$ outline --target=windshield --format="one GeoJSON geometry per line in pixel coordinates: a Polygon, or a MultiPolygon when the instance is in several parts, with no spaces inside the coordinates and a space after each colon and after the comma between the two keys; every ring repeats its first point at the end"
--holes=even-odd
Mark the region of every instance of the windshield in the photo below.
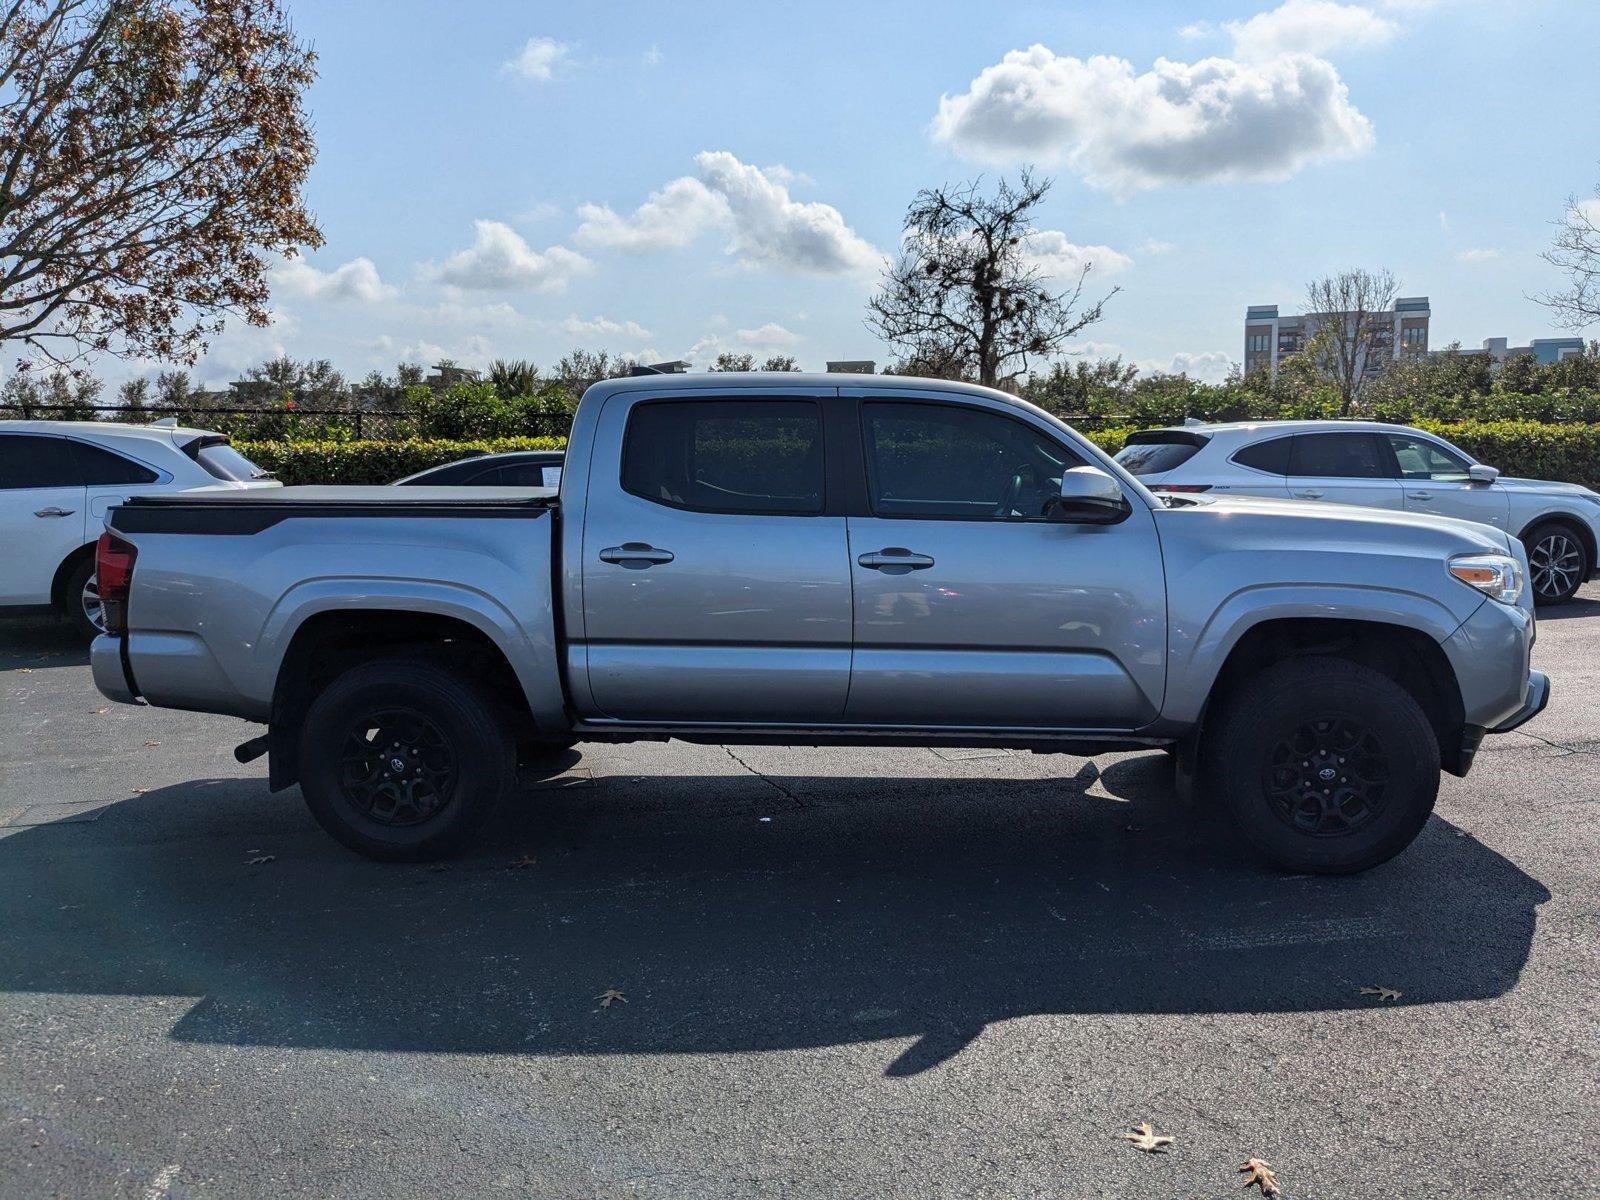
{"type": "Polygon", "coordinates": [[[275,478],[273,474],[257,466],[225,441],[206,442],[201,440],[198,445],[192,444],[186,449],[199,465],[214,477],[226,481],[245,482],[275,478]]]}

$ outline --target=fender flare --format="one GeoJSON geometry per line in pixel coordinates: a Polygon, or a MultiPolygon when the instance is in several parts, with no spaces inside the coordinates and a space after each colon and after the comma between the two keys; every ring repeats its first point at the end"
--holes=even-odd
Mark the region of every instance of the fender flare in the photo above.
{"type": "Polygon", "coordinates": [[[1434,598],[1417,593],[1377,586],[1343,585],[1260,584],[1238,590],[1220,604],[1186,649],[1169,649],[1169,707],[1162,718],[1185,724],[1197,724],[1224,665],[1243,636],[1268,621],[1297,619],[1340,620],[1388,625],[1418,631],[1441,645],[1463,624],[1465,618],[1434,598]]]}

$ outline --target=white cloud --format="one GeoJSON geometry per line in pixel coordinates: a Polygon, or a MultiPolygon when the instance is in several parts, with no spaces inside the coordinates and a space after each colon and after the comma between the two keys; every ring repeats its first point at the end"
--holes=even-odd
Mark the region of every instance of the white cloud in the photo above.
{"type": "Polygon", "coordinates": [[[770,322],[753,329],[739,329],[734,332],[734,340],[745,348],[762,351],[775,351],[789,348],[797,344],[801,339],[799,335],[776,323],[770,322]]]}
{"type": "Polygon", "coordinates": [[[999,163],[1021,160],[1064,161],[1094,186],[1123,192],[1177,182],[1284,180],[1311,161],[1357,155],[1373,144],[1372,124],[1350,104],[1347,89],[1330,63],[1301,54],[1252,63],[1211,57],[1190,65],[1159,58],[1150,71],[1138,74],[1128,60],[1103,55],[1083,60],[1059,55],[1041,44],[1007,53],[1001,62],[984,69],[962,94],[942,97],[932,128],[934,136],[963,155],[999,163]]]}
{"type": "Polygon", "coordinates": [[[603,316],[596,316],[587,320],[581,319],[574,315],[561,322],[563,331],[579,339],[588,340],[603,338],[621,338],[633,344],[650,339],[653,335],[634,321],[630,320],[620,322],[603,316]]]}
{"type": "Polygon", "coordinates": [[[1382,45],[1393,39],[1401,29],[1396,23],[1369,8],[1326,0],[1286,0],[1281,6],[1243,21],[1228,22],[1224,27],[1232,38],[1236,55],[1244,59],[1264,60],[1287,54],[1325,55],[1331,52],[1382,45]]]}
{"type": "Polygon", "coordinates": [[[580,225],[574,239],[580,244],[643,252],[686,246],[711,228],[720,229],[726,236],[726,252],[746,265],[767,265],[794,272],[825,275],[876,271],[883,256],[849,227],[836,207],[820,202],[797,202],[790,197],[786,181],[798,177],[782,168],[772,171],[744,163],[731,153],[707,151],[696,156],[698,176],[684,176],[667,183],[627,217],[599,203],[579,207],[580,225]]]}
{"type": "Polygon", "coordinates": [[[547,37],[533,37],[528,40],[516,56],[502,64],[502,72],[533,82],[543,83],[552,81],[557,70],[569,60],[571,46],[547,37]]]}
{"type": "Polygon", "coordinates": [[[271,279],[274,286],[293,295],[315,300],[352,300],[371,303],[393,298],[397,293],[397,289],[383,282],[373,262],[365,257],[357,257],[330,271],[322,271],[299,258],[285,259],[272,270],[271,279]]]}
{"type": "Polygon", "coordinates": [[[1178,31],[1180,37],[1186,40],[1202,40],[1211,36],[1216,31],[1211,22],[1204,20],[1199,20],[1181,27],[1178,31]]]}
{"type": "Polygon", "coordinates": [[[1457,252],[1456,258],[1463,262],[1481,262],[1496,259],[1500,256],[1500,251],[1492,248],[1468,248],[1457,252]]]}
{"type": "Polygon", "coordinates": [[[1146,256],[1155,256],[1164,255],[1172,252],[1177,248],[1175,243],[1154,238],[1147,238],[1135,248],[1139,253],[1146,256]]]}
{"type": "Polygon", "coordinates": [[[525,288],[549,291],[563,289],[572,276],[589,269],[588,259],[562,246],[552,246],[542,252],[533,250],[523,238],[503,222],[479,220],[475,224],[475,238],[472,246],[455,254],[432,272],[439,281],[459,288],[477,290],[502,290],[525,288]]]}
{"type": "Polygon", "coordinates": [[[1131,266],[1133,260],[1127,255],[1105,245],[1078,245],[1069,241],[1063,232],[1052,230],[1036,230],[1029,234],[1023,246],[1024,258],[1028,266],[1040,270],[1047,278],[1075,281],[1086,267],[1101,275],[1116,274],[1131,266]]]}
{"type": "Polygon", "coordinates": [[[685,246],[711,227],[726,222],[730,215],[725,199],[713,193],[700,180],[686,176],[672,181],[654,193],[627,218],[607,206],[594,204],[582,204],[577,211],[581,223],[573,238],[581,245],[611,248],[632,252],[651,252],[685,246]]]}
{"type": "Polygon", "coordinates": [[[1592,197],[1579,201],[1573,205],[1573,213],[1578,220],[1585,222],[1596,227],[1600,227],[1600,197],[1592,197]]]}
{"type": "Polygon", "coordinates": [[[664,57],[658,46],[653,43],[641,56],[642,65],[649,67],[657,66],[663,61],[664,57]]]}
{"type": "MultiPolygon", "coordinates": [[[[770,322],[754,329],[738,329],[729,334],[715,328],[698,339],[682,357],[696,365],[709,365],[723,352],[748,353],[758,356],[771,355],[790,350],[803,339],[799,335],[776,323],[770,322]]],[[[713,319],[713,326],[721,326],[723,318],[713,319]]]]}
{"type": "Polygon", "coordinates": [[[1171,374],[1185,374],[1194,379],[1209,383],[1220,383],[1226,379],[1232,367],[1232,358],[1222,350],[1196,353],[1181,352],[1173,356],[1169,365],[1162,369],[1171,374]]]}

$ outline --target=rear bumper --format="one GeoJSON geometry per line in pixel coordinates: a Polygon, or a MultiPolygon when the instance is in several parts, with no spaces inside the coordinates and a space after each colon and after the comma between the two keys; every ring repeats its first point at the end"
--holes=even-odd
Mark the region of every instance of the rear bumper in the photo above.
{"type": "Polygon", "coordinates": [[[1497,734],[1513,731],[1541,713],[1548,704],[1550,695],[1550,686],[1549,677],[1543,672],[1534,670],[1529,672],[1529,683],[1527,697],[1524,703],[1516,712],[1494,727],[1489,731],[1497,734]]]}
{"type": "Polygon", "coordinates": [[[125,639],[101,635],[92,640],[90,651],[90,662],[92,678],[97,689],[106,697],[117,702],[136,705],[141,702],[131,682],[124,660],[125,639]]]}

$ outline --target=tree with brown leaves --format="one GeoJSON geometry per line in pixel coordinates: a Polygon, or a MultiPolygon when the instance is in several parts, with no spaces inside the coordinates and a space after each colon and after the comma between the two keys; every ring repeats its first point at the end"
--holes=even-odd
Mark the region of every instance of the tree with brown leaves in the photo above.
{"type": "Polygon", "coordinates": [[[313,77],[314,54],[295,40],[277,0],[0,0],[0,341],[15,343],[26,358],[67,365],[96,352],[192,363],[230,316],[261,326],[268,322],[266,271],[273,257],[320,245],[322,238],[300,195],[315,152],[302,98],[313,77]]]}
{"type": "Polygon", "coordinates": [[[888,270],[882,290],[869,301],[868,325],[913,363],[937,365],[940,376],[971,377],[988,386],[1006,386],[1028,372],[1030,360],[1054,356],[1072,336],[1101,318],[1107,296],[1085,308],[1079,308],[1089,268],[1084,266],[1071,289],[1054,292],[1040,267],[1029,258],[1033,213],[1052,185],[1024,170],[1015,186],[1002,179],[992,197],[980,192],[980,181],[925,190],[917,194],[906,215],[902,254],[888,270]]]}

